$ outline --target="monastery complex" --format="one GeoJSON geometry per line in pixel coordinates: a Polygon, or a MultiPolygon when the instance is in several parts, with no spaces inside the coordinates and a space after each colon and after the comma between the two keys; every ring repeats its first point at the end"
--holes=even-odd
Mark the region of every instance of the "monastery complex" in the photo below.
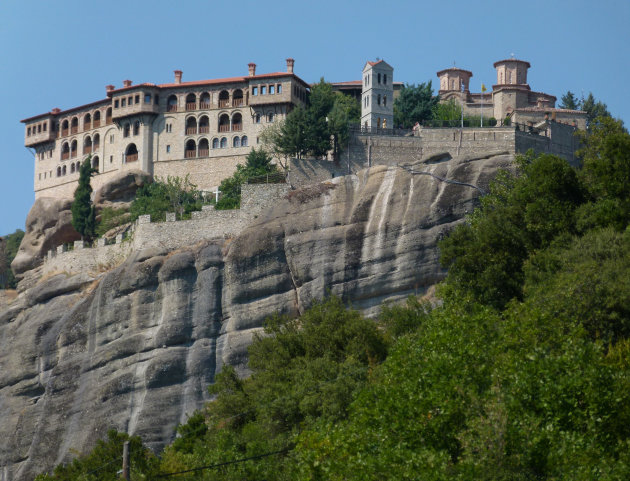
{"type": "MultiPolygon", "coordinates": [[[[310,85],[294,73],[294,59],[288,58],[285,71],[257,75],[255,63],[248,64],[248,75],[227,78],[184,82],[182,70],[175,70],[173,82],[159,85],[149,83],[133,84],[131,80],[125,80],[122,87],[106,86],[106,99],[65,110],[58,109],[22,120],[25,125],[25,146],[32,149],[35,157],[34,188],[36,197],[72,197],[78,181],[80,163],[90,154],[96,174],[91,181],[96,190],[120,171],[127,169],[140,169],[157,177],[190,175],[191,181],[203,190],[212,190],[234,172],[238,163],[243,163],[252,146],[256,145],[264,128],[285,117],[295,107],[305,105],[310,85]]],[[[440,101],[455,100],[462,105],[466,115],[481,115],[531,126],[554,121],[585,129],[585,112],[555,108],[555,96],[531,90],[527,82],[528,62],[515,59],[496,61],[497,81],[491,92],[471,93],[469,89],[472,72],[453,67],[438,72],[440,101]]],[[[333,83],[333,89],[352,95],[361,102],[361,126],[378,135],[393,127],[393,102],[403,85],[393,79],[393,67],[383,60],[365,63],[362,80],[333,83]]]]}

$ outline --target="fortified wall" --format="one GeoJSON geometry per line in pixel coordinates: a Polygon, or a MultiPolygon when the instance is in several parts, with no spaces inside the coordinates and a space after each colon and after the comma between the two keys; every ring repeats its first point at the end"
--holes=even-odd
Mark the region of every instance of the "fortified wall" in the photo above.
{"type": "Polygon", "coordinates": [[[153,248],[172,250],[187,245],[193,245],[201,241],[218,238],[233,238],[248,226],[250,222],[272,206],[280,198],[285,197],[290,188],[288,184],[243,184],[241,195],[241,208],[232,210],[215,210],[213,206],[205,206],[202,211],[193,212],[190,220],[175,220],[175,213],[167,214],[166,222],[151,222],[150,215],[140,216],[130,230],[130,234],[125,238],[121,235],[117,236],[115,244],[105,245],[105,239],[99,239],[96,246],[90,248],[84,247],[82,241],[76,241],[71,251],[65,246],[60,246],[48,252],[47,257],[42,267],[42,275],[63,272],[71,273],[104,271],[122,262],[133,252],[153,248]]]}

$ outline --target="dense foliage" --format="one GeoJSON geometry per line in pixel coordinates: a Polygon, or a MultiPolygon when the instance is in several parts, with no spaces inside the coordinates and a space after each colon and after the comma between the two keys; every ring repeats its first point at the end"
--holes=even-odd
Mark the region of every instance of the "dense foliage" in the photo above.
{"type": "Polygon", "coordinates": [[[71,207],[72,217],[72,225],[85,241],[90,242],[95,234],[96,224],[95,211],[91,200],[92,188],[90,182],[91,177],[94,171],[91,165],[91,156],[88,156],[81,165],[79,172],[79,178],[78,185],[74,193],[74,200],[71,207]]]}
{"type": "Polygon", "coordinates": [[[17,229],[14,233],[4,236],[0,241],[0,289],[11,289],[16,287],[16,280],[10,266],[18,251],[21,242],[24,236],[24,231],[17,229]]]}
{"type": "Polygon", "coordinates": [[[606,104],[596,99],[591,91],[585,99],[583,95],[579,100],[570,90],[560,98],[562,99],[559,108],[575,110],[581,110],[585,111],[587,115],[586,118],[587,127],[589,131],[598,118],[611,118],[611,115],[607,108],[606,104]]]}
{"type": "MultiPolygon", "coordinates": [[[[521,157],[515,172],[502,172],[471,217],[441,243],[443,261],[450,271],[439,292],[443,303],[434,308],[411,297],[406,306],[384,306],[377,324],[344,307],[338,298],[319,303],[295,320],[277,316],[267,321],[265,334],[256,339],[250,349],[251,377],[242,380],[227,366],[210,389],[215,399],[178,429],[180,436],[163,452],[157,468],[162,475],[194,470],[178,475],[179,479],[196,480],[454,480],[630,480],[630,222],[629,199],[630,137],[619,122],[599,118],[584,139],[583,168],[577,170],[552,155],[521,157]]],[[[147,464],[145,475],[154,467],[147,464]]]]}
{"type": "Polygon", "coordinates": [[[178,219],[187,218],[192,211],[201,210],[203,199],[202,193],[197,188],[189,179],[188,174],[185,178],[173,177],[169,176],[165,179],[157,179],[153,182],[145,184],[138,189],[135,198],[130,207],[130,221],[136,220],[140,215],[150,214],[153,221],[164,221],[167,212],[175,212],[178,219]]]}
{"type": "Polygon", "coordinates": [[[416,86],[415,84],[406,84],[400,91],[393,105],[394,115],[394,126],[409,129],[413,127],[416,122],[421,124],[434,118],[435,111],[439,103],[439,97],[434,95],[432,87],[432,81],[426,83],[422,83],[416,86]]]}
{"type": "Polygon", "coordinates": [[[250,179],[267,178],[269,175],[282,178],[282,174],[279,170],[276,165],[272,164],[272,158],[265,150],[253,148],[247,156],[245,165],[238,164],[235,173],[230,177],[223,180],[218,188],[221,193],[221,197],[216,205],[216,209],[235,209],[240,207],[241,193],[241,185],[250,179]]]}

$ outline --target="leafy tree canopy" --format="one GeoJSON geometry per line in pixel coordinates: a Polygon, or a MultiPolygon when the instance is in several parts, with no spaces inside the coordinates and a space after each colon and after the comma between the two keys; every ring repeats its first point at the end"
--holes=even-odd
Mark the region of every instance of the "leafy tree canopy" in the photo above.
{"type": "Polygon", "coordinates": [[[136,196],[130,207],[130,220],[135,220],[141,215],[150,214],[152,219],[156,221],[165,220],[166,212],[175,212],[178,218],[185,218],[193,211],[200,210],[203,202],[203,195],[190,180],[188,175],[183,178],[169,176],[165,179],[157,179],[153,182],[144,185],[137,190],[136,196]]]}
{"type": "Polygon", "coordinates": [[[395,126],[401,126],[404,128],[412,128],[416,122],[422,123],[433,118],[434,113],[439,101],[439,97],[433,95],[432,82],[428,81],[427,83],[422,83],[416,86],[415,84],[406,84],[401,90],[398,97],[394,103],[394,122],[395,126]]]}

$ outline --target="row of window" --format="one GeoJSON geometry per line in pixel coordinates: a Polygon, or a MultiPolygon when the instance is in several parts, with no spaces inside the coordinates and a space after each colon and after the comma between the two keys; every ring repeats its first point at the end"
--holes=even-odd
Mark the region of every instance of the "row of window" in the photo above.
{"type": "Polygon", "coordinates": [[[47,131],[47,122],[41,122],[41,123],[31,126],[27,127],[27,136],[35,135],[47,131]]]}
{"type": "Polygon", "coordinates": [[[270,85],[252,86],[252,95],[257,97],[260,87],[260,95],[266,95],[268,90],[269,95],[279,94],[283,93],[282,92],[282,84],[272,85],[274,84],[270,85]]]}
{"type": "MultiPolygon", "coordinates": [[[[78,173],[80,169],[81,163],[80,161],[70,163],[70,174],[77,172],[78,173]]],[[[67,165],[57,166],[57,177],[63,176],[67,175],[67,165]]],[[[99,156],[94,156],[91,160],[91,164],[93,169],[95,169],[98,173],[99,163],[99,156]]],[[[41,181],[41,174],[39,174],[39,178],[41,181]]],[[[45,173],[44,174],[44,178],[46,178],[45,173]]]]}
{"type": "MultiPolygon", "coordinates": [[[[209,149],[210,143],[207,138],[200,139],[198,144],[192,139],[187,140],[185,144],[185,158],[202,157],[207,157],[209,154],[209,149]]],[[[237,148],[242,147],[248,147],[249,143],[248,137],[245,135],[241,137],[237,136],[232,138],[231,147],[237,148]]],[[[226,136],[221,138],[212,138],[212,149],[219,149],[228,148],[229,144],[226,136]]],[[[171,145],[166,145],[166,152],[170,153],[171,149],[171,145]]]]}
{"type": "MultiPolygon", "coordinates": [[[[377,84],[380,85],[381,83],[386,86],[387,82],[387,74],[385,74],[377,73],[377,84]]],[[[368,74],[364,76],[364,84],[365,86],[369,86],[371,82],[371,76],[372,75],[368,74]]]]}
{"type": "MultiPolygon", "coordinates": [[[[78,143],[76,139],[69,142],[63,142],[61,149],[61,160],[65,160],[69,158],[73,158],[77,156],[78,152],[78,143]]],[[[93,138],[89,136],[86,136],[83,142],[83,154],[89,154],[99,149],[100,145],[100,138],[99,134],[95,134],[93,138]]]]}
{"type": "MultiPolygon", "coordinates": [[[[387,95],[383,95],[382,99],[380,94],[378,94],[377,97],[377,105],[381,106],[381,101],[383,106],[387,106],[387,95]]],[[[364,107],[369,107],[370,103],[370,97],[371,96],[367,95],[364,98],[364,107]]]]}
{"type": "Polygon", "coordinates": [[[302,88],[297,85],[294,85],[294,96],[298,98],[304,102],[306,102],[306,98],[307,94],[305,89],[302,88]]]}

